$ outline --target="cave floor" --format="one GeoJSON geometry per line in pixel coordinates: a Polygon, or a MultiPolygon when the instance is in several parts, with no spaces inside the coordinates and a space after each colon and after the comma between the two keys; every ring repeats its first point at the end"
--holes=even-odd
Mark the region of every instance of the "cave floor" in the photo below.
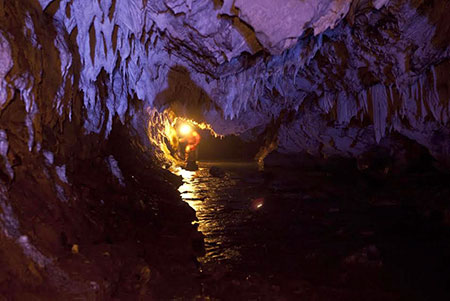
{"type": "Polygon", "coordinates": [[[448,179],[433,173],[410,174],[406,176],[381,179],[354,173],[336,174],[325,171],[303,172],[292,169],[271,169],[260,173],[252,163],[234,163],[200,162],[198,172],[181,171],[184,183],[179,190],[183,199],[195,209],[198,220],[198,229],[204,234],[205,256],[198,258],[201,269],[199,279],[202,289],[201,297],[225,300],[434,300],[449,300],[450,278],[450,213],[445,204],[450,194],[448,179]],[[225,174],[214,177],[210,174],[211,166],[216,166],[225,174]]]}

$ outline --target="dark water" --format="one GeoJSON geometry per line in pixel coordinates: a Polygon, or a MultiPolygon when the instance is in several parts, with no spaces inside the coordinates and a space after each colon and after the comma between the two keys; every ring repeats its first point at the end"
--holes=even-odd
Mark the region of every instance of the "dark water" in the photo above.
{"type": "Polygon", "coordinates": [[[258,172],[256,165],[251,163],[221,163],[201,162],[197,172],[180,171],[185,183],[179,190],[184,200],[195,209],[198,220],[198,228],[204,235],[206,255],[200,258],[204,296],[228,300],[447,300],[450,275],[450,237],[445,214],[448,191],[428,177],[422,176],[392,180],[374,185],[372,180],[358,176],[334,176],[326,172],[301,172],[282,170],[258,172]],[[212,166],[219,166],[224,172],[224,177],[213,177],[209,171],[212,166]]]}

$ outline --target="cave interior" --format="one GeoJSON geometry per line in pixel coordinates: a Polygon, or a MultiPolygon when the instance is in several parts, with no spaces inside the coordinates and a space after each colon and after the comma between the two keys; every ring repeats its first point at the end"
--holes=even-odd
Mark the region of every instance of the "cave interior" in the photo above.
{"type": "Polygon", "coordinates": [[[0,300],[450,300],[450,0],[0,0],[0,300]]]}

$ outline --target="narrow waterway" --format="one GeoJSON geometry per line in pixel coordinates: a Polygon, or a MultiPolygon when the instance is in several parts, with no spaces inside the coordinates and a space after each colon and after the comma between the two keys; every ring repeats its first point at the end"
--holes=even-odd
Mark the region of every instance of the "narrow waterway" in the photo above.
{"type": "Polygon", "coordinates": [[[205,255],[198,259],[201,264],[203,295],[224,300],[332,300],[424,300],[430,297],[448,296],[449,279],[450,272],[444,263],[450,258],[450,234],[448,224],[423,208],[423,201],[431,201],[438,208],[450,193],[448,188],[435,182],[433,176],[415,176],[372,185],[371,179],[349,176],[334,176],[327,172],[301,172],[282,170],[259,172],[254,163],[234,163],[200,162],[198,171],[179,171],[184,183],[179,189],[182,197],[196,212],[198,220],[198,230],[204,234],[205,255]],[[214,165],[216,170],[211,174],[210,170],[214,165]]]}

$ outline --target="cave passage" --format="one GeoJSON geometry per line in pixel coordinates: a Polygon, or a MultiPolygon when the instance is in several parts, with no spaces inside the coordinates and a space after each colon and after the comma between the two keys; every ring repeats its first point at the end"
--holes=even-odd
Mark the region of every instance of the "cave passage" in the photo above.
{"type": "Polygon", "coordinates": [[[450,300],[450,0],[21,0],[0,0],[0,300],[305,300],[309,301],[400,300],[450,300]]]}

